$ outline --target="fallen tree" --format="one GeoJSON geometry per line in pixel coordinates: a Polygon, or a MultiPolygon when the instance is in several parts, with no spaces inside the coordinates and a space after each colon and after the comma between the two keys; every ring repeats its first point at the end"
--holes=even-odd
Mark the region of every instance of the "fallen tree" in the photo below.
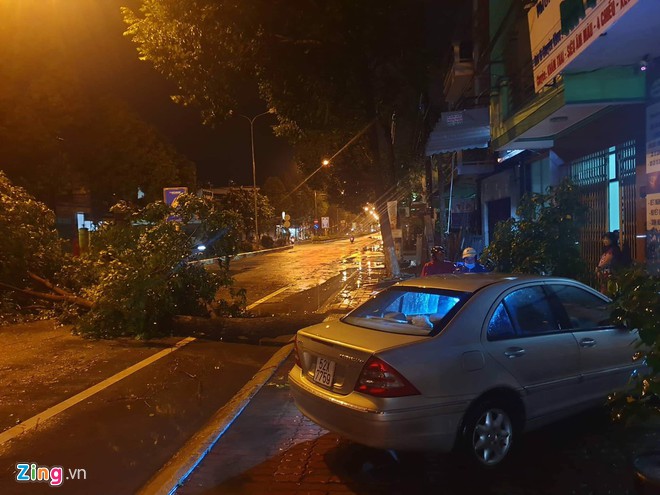
{"type": "Polygon", "coordinates": [[[58,318],[74,325],[76,332],[89,337],[106,338],[125,336],[148,338],[171,333],[173,320],[178,314],[202,317],[241,314],[245,305],[245,293],[233,290],[227,258],[213,273],[191,262],[196,243],[213,239],[214,253],[234,253],[237,241],[236,228],[240,221],[239,215],[231,210],[219,209],[210,201],[190,195],[181,195],[174,209],[161,202],[153,203],[139,210],[121,202],[112,209],[114,219],[103,224],[94,234],[89,252],[75,259],[63,251],[61,242],[54,228],[54,214],[22,189],[14,186],[0,172],[0,297],[3,310],[18,311],[26,307],[24,299],[47,301],[58,318]],[[226,300],[216,301],[216,295],[221,287],[229,288],[226,300]]]}

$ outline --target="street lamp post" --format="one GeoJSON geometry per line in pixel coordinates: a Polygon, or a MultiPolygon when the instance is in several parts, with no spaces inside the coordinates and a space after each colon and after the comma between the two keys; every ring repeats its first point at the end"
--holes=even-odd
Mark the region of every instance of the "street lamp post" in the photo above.
{"type": "Polygon", "coordinates": [[[236,115],[246,119],[250,124],[251,151],[252,163],[253,187],[254,211],[254,216],[255,238],[258,246],[259,242],[258,219],[257,189],[256,186],[256,164],[255,157],[254,134],[254,123],[259,117],[274,113],[274,109],[270,109],[267,111],[259,114],[251,118],[241,114],[236,114],[231,110],[230,115],[236,115]]]}

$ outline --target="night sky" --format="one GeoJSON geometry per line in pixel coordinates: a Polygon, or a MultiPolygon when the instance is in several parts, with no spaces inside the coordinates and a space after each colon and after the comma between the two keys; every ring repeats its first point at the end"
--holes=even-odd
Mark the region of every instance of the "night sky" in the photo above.
{"type": "MultiPolygon", "coordinates": [[[[198,114],[192,109],[184,108],[172,102],[168,96],[176,92],[175,88],[166,82],[147,62],[139,61],[135,45],[122,34],[125,29],[119,9],[123,5],[133,6],[131,0],[77,0],[66,3],[73,9],[74,3],[79,14],[82,3],[86,9],[84,17],[71,12],[73,30],[69,34],[81,36],[79,60],[81,70],[98,90],[111,92],[126,100],[145,120],[159,129],[167,140],[173,144],[178,151],[197,164],[198,185],[226,186],[232,180],[238,185],[252,185],[252,163],[250,143],[250,124],[245,118],[235,117],[214,129],[201,125],[198,114]],[[84,27],[74,28],[77,24],[84,21],[84,27]]],[[[264,116],[255,121],[255,153],[257,184],[262,185],[268,176],[281,176],[293,167],[290,147],[272,134],[269,124],[274,124],[274,117],[264,116]]],[[[256,94],[247,94],[245,106],[235,111],[251,117],[266,110],[265,104],[257,99],[256,94]]]]}
{"type": "MultiPolygon", "coordinates": [[[[49,15],[56,17],[72,53],[70,59],[77,72],[88,82],[87,87],[102,94],[111,93],[128,102],[145,121],[155,126],[176,149],[197,165],[198,185],[226,186],[231,180],[238,185],[252,185],[252,164],[249,121],[240,117],[231,118],[214,129],[203,126],[196,111],[176,105],[170,98],[177,90],[154,70],[148,62],[139,61],[136,46],[123,33],[126,28],[119,9],[123,5],[135,9],[140,6],[139,0],[20,0],[19,8],[31,8],[44,13],[43,6],[50,6],[49,15]]],[[[274,136],[269,125],[274,123],[274,117],[264,116],[255,121],[255,146],[257,185],[262,186],[269,176],[290,176],[294,168],[291,148],[283,141],[274,136]]],[[[235,112],[252,117],[266,110],[265,104],[257,99],[256,90],[247,88],[244,102],[235,112]]],[[[434,18],[448,17],[443,5],[453,3],[457,0],[438,0],[439,10],[433,14],[434,18]]],[[[450,31],[433,26],[435,36],[446,37],[450,31]]],[[[36,19],[30,29],[42,29],[36,19]]]]}

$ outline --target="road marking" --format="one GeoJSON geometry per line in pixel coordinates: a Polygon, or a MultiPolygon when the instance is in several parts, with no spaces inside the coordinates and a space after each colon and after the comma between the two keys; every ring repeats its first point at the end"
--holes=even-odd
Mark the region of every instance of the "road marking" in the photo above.
{"type": "Polygon", "coordinates": [[[141,495],[173,495],[182,486],[193,471],[211,451],[218,441],[226,432],[249,404],[252,399],[276,372],[279,367],[289,356],[293,349],[293,344],[288,344],[276,352],[234,396],[223,406],[217,410],[205,425],[189,439],[186,443],[137,493],[141,495]]]}
{"type": "Polygon", "coordinates": [[[249,310],[264,302],[273,297],[283,292],[291,287],[292,286],[286,286],[258,300],[251,304],[246,307],[246,310],[249,310]]]}
{"type": "Polygon", "coordinates": [[[60,413],[112,385],[158,360],[168,355],[195,340],[195,337],[188,337],[178,342],[172,347],[161,351],[131,366],[116,374],[48,409],[5,431],[0,434],[0,445],[34,428],[60,413]]]}

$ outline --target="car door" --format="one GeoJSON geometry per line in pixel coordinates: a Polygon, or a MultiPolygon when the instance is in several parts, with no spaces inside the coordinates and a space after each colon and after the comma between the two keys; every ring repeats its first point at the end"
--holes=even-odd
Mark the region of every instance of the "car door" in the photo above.
{"type": "Polygon", "coordinates": [[[624,388],[637,364],[633,360],[633,356],[638,349],[636,345],[638,341],[637,332],[615,327],[610,320],[610,301],[594,291],[570,284],[551,284],[547,287],[553,292],[563,307],[570,327],[578,343],[580,354],[581,394],[586,399],[604,402],[609,393],[624,388]]]}
{"type": "Polygon", "coordinates": [[[572,331],[561,329],[553,308],[541,284],[515,289],[505,294],[492,312],[487,328],[485,345],[489,353],[497,362],[514,376],[526,392],[525,399],[528,419],[535,419],[558,412],[575,404],[579,386],[579,350],[572,331]]]}

